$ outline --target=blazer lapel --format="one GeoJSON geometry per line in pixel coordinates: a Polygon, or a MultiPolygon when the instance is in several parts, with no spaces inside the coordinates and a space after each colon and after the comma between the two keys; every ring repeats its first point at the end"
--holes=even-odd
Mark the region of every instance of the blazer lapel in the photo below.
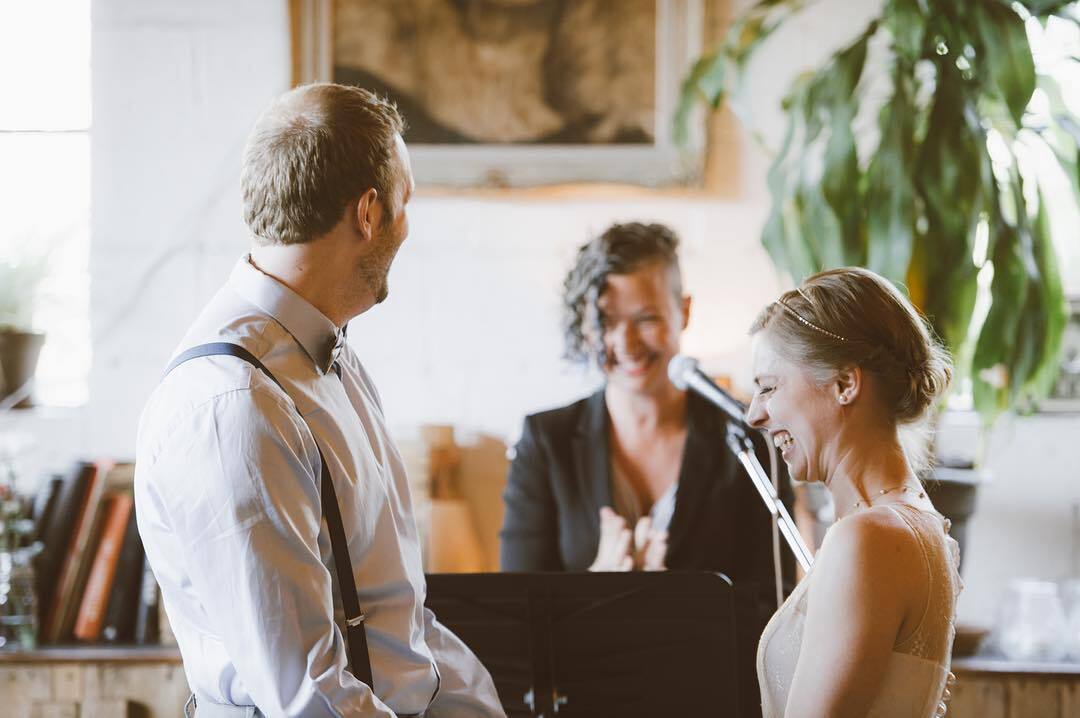
{"type": "Polygon", "coordinates": [[[592,519],[590,525],[595,524],[597,538],[599,534],[598,514],[601,507],[612,505],[607,414],[603,388],[589,397],[579,419],[572,442],[572,447],[576,477],[581,496],[592,519]]]}

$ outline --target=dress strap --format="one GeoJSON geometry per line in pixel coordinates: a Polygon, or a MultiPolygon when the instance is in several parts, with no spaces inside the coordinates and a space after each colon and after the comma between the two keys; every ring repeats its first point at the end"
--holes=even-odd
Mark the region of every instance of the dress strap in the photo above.
{"type": "Polygon", "coordinates": [[[903,649],[916,639],[924,625],[929,613],[934,593],[934,579],[930,555],[930,550],[922,531],[922,526],[904,511],[900,511],[900,506],[920,514],[924,513],[920,508],[902,504],[882,504],[881,506],[890,510],[904,523],[914,536],[921,552],[927,581],[927,591],[925,604],[920,619],[912,631],[906,636],[897,640],[894,650],[903,653],[903,649]]]}

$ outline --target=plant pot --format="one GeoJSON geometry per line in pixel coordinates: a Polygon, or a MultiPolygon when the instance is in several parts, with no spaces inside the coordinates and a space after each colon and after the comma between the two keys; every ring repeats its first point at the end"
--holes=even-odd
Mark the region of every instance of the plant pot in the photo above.
{"type": "MultiPolygon", "coordinates": [[[[0,330],[0,402],[32,380],[36,370],[39,356],[46,337],[42,334],[10,330],[0,330]]],[[[16,408],[26,408],[32,405],[31,396],[28,394],[15,404],[16,408]]]]}
{"type": "Polygon", "coordinates": [[[927,494],[939,512],[951,521],[950,535],[959,543],[961,563],[962,567],[966,541],[966,532],[968,520],[975,511],[978,485],[984,481],[985,475],[976,469],[943,467],[934,467],[925,479],[924,484],[927,494]]]}

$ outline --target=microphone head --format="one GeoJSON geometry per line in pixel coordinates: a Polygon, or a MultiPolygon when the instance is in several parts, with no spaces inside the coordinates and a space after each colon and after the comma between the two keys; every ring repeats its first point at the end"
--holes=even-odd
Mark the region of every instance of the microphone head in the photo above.
{"type": "Polygon", "coordinates": [[[674,386],[680,390],[686,390],[688,386],[690,377],[694,372],[698,370],[699,362],[693,358],[682,354],[674,356],[670,361],[668,368],[668,377],[674,386]]]}

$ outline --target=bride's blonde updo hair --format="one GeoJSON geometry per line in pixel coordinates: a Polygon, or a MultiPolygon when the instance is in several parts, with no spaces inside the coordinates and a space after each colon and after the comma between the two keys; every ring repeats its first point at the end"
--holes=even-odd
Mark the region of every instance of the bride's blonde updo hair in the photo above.
{"type": "Polygon", "coordinates": [[[925,468],[927,435],[924,421],[930,407],[947,391],[952,375],[952,363],[948,353],[936,339],[926,320],[891,282],[865,268],[849,267],[821,272],[806,279],[801,286],[784,294],[761,312],[752,325],[750,333],[767,332],[776,351],[787,360],[804,367],[821,382],[829,381],[843,368],[856,365],[876,378],[883,395],[884,406],[896,424],[914,429],[904,441],[909,460],[917,470],[925,468]]]}

